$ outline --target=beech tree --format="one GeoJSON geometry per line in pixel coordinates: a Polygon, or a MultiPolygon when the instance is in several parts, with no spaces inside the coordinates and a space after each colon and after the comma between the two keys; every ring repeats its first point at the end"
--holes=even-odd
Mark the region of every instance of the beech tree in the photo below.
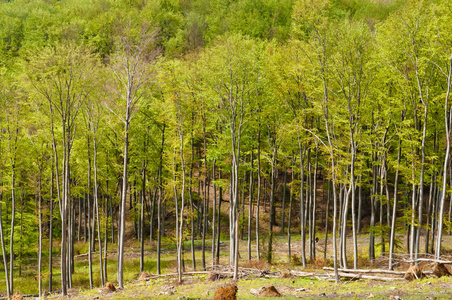
{"type": "Polygon", "coordinates": [[[158,52],[154,49],[152,44],[155,40],[157,35],[156,31],[148,25],[142,25],[141,28],[135,28],[130,24],[126,24],[121,37],[117,42],[117,47],[116,51],[111,58],[111,70],[115,76],[114,81],[108,88],[112,101],[107,102],[107,107],[123,124],[123,140],[124,144],[123,157],[122,187],[121,192],[119,233],[118,250],[118,280],[120,288],[124,287],[123,269],[124,263],[124,251],[125,213],[125,206],[127,193],[128,181],[129,145],[129,137],[131,122],[138,111],[142,100],[145,100],[151,79],[150,75],[150,67],[158,52]]]}
{"type": "Polygon", "coordinates": [[[230,154],[232,157],[231,169],[230,206],[230,262],[234,269],[234,279],[237,279],[239,247],[238,227],[239,221],[238,209],[239,199],[239,169],[240,165],[242,134],[244,130],[244,126],[249,115],[249,106],[253,98],[259,77],[259,67],[258,63],[259,53],[259,45],[253,41],[235,34],[234,36],[228,37],[220,44],[207,51],[201,59],[206,59],[206,70],[211,73],[213,72],[218,75],[214,77],[208,77],[208,87],[211,91],[212,106],[216,108],[224,127],[228,128],[230,143],[230,154]]]}

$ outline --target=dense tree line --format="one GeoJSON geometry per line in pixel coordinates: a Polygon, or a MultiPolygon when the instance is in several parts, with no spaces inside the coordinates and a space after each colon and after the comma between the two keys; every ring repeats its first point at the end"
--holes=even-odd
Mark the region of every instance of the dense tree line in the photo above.
{"type": "Polygon", "coordinates": [[[49,277],[49,291],[57,281],[64,295],[71,286],[74,269],[74,242],[82,240],[88,243],[89,285],[93,288],[93,264],[99,264],[101,285],[113,276],[107,272],[107,248],[116,245],[119,285],[123,288],[124,242],[127,226],[133,226],[134,237],[141,241],[141,272],[144,268],[145,238],[157,252],[157,273],[161,272],[162,235],[173,235],[177,250],[177,270],[182,281],[184,242],[189,239],[192,267],[206,269],[208,262],[219,263],[221,234],[230,236],[230,263],[237,273],[240,252],[247,252],[247,258],[272,260],[274,227],[278,225],[282,234],[288,233],[288,260],[291,256],[291,234],[301,234],[301,261],[304,266],[316,257],[316,237],[319,230],[333,240],[335,269],[358,266],[357,234],[368,233],[370,261],[387,254],[392,269],[394,251],[407,252],[414,261],[423,252],[441,257],[441,236],[451,230],[452,172],[450,156],[452,107],[449,103],[452,71],[452,12],[448,1],[342,1],[338,0],[142,1],[22,1],[0,2],[0,216],[0,237],[7,294],[11,295],[17,288],[14,283],[28,254],[38,252],[40,293],[44,274],[49,277]],[[55,240],[60,242],[59,254],[61,278],[52,278],[52,247],[55,240]],[[202,239],[202,266],[196,266],[195,239],[202,239]],[[227,206],[229,232],[221,232],[220,217],[227,206]],[[347,254],[347,236],[352,229],[353,255],[347,254]],[[248,238],[248,249],[239,249],[239,239],[248,238]],[[262,213],[268,214],[268,227],[261,226],[262,213]],[[407,245],[397,243],[400,234],[406,234],[407,245]],[[99,262],[93,261],[92,252],[99,252],[99,262]]]}

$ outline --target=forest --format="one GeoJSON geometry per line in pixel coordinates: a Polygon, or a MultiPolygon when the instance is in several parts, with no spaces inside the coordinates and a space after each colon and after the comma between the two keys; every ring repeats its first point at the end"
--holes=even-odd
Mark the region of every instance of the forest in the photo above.
{"type": "Polygon", "coordinates": [[[452,5],[447,0],[194,0],[4,0],[0,2],[0,232],[1,254],[0,291],[9,297],[23,288],[21,278],[34,268],[35,293],[58,291],[63,295],[78,284],[73,278],[78,270],[74,257],[87,254],[86,279],[81,285],[90,289],[116,279],[121,289],[129,279],[124,274],[129,242],[139,242],[140,263],[133,272],[146,272],[146,250],[156,254],[155,274],[169,272],[167,264],[161,264],[161,255],[171,245],[175,251],[175,272],[180,283],[185,270],[203,270],[218,263],[225,254],[237,280],[239,261],[262,260],[273,263],[276,237],[287,241],[287,261],[298,255],[303,268],[322,256],[334,267],[337,282],[339,269],[358,269],[361,257],[371,263],[380,257],[387,257],[386,269],[393,270],[395,254],[405,254],[414,262],[428,254],[439,260],[451,247],[442,241],[452,230],[451,102],[452,56],[452,5]],[[319,238],[333,245],[333,258],[315,252],[319,238]],[[365,258],[358,244],[359,236],[366,239],[365,258]],[[222,242],[229,243],[228,254],[219,250],[222,242]],[[300,251],[295,253],[290,249],[298,242],[300,251]],[[107,270],[107,266],[114,264],[115,273],[107,270]],[[243,239],[247,246],[238,247],[243,239]]]}

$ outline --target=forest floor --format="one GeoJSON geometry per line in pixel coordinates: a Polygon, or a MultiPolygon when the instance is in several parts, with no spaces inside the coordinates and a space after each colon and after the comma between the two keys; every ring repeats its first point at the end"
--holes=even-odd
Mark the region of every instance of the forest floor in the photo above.
{"type": "MultiPolygon", "coordinates": [[[[238,288],[237,299],[256,299],[253,290],[273,285],[282,295],[282,299],[294,299],[298,298],[315,299],[361,299],[365,298],[382,299],[451,299],[452,291],[452,277],[435,278],[432,274],[423,279],[412,281],[394,281],[386,282],[371,280],[353,280],[343,278],[337,285],[333,280],[333,274],[328,278],[318,276],[281,278],[275,277],[266,277],[264,272],[260,275],[255,273],[235,281],[229,277],[213,281],[209,280],[209,274],[201,272],[202,268],[201,261],[200,241],[196,241],[196,253],[197,271],[201,274],[190,274],[184,275],[182,284],[178,284],[176,276],[171,275],[148,280],[139,280],[139,263],[140,255],[138,243],[131,243],[126,253],[125,281],[125,288],[111,293],[100,286],[97,264],[98,255],[93,257],[94,271],[94,282],[97,287],[91,290],[87,288],[86,268],[87,260],[86,254],[76,257],[76,271],[80,274],[74,274],[75,286],[85,285],[84,288],[70,290],[70,299],[212,299],[218,288],[232,284],[236,284],[238,288]]],[[[240,245],[241,252],[240,267],[272,272],[287,272],[294,271],[313,272],[319,274],[325,274],[324,266],[332,266],[332,248],[331,237],[329,237],[327,251],[326,262],[323,258],[324,241],[321,237],[317,247],[317,259],[304,268],[299,264],[300,244],[300,235],[292,237],[292,261],[289,262],[287,251],[287,236],[279,235],[276,239],[273,265],[255,260],[248,262],[247,257],[247,241],[243,240],[240,245]]],[[[368,235],[360,235],[358,241],[360,251],[359,268],[365,269],[376,268],[387,268],[387,256],[380,256],[380,247],[376,247],[378,259],[371,263],[366,259],[367,253],[368,235]]],[[[167,275],[176,272],[176,250],[166,248],[162,255],[162,272],[167,275]]],[[[152,245],[148,245],[145,255],[145,271],[156,274],[155,263],[156,255],[152,245]]],[[[228,266],[229,252],[228,242],[222,242],[221,247],[220,265],[228,266]]],[[[185,257],[186,272],[193,272],[189,243],[187,243],[185,257]]],[[[116,278],[116,265],[114,254],[109,256],[109,277],[116,278]]],[[[405,256],[399,255],[395,269],[405,271],[410,264],[401,262],[405,256]]],[[[207,271],[211,270],[211,262],[210,243],[208,243],[206,257],[207,271]]],[[[444,244],[446,248],[452,246],[452,236],[444,236],[444,244]]],[[[49,294],[46,299],[67,299],[56,294],[49,294]]],[[[348,251],[352,250],[352,240],[348,239],[348,251]]],[[[421,267],[425,270],[430,270],[429,265],[425,263],[421,267]]],[[[256,256],[254,244],[252,250],[252,257],[256,256]]],[[[403,241],[405,236],[399,236],[399,241],[403,241]]],[[[354,265],[349,261],[349,268],[354,265]]],[[[350,253],[349,258],[354,257],[350,253]]]]}
{"type": "MultiPolygon", "coordinates": [[[[321,233],[323,226],[319,226],[318,241],[315,245],[317,259],[310,259],[308,242],[306,245],[307,267],[301,265],[301,247],[299,227],[296,216],[292,218],[291,259],[288,254],[288,234],[281,234],[279,225],[274,228],[273,257],[271,265],[256,259],[256,242],[253,231],[251,252],[252,260],[248,261],[246,233],[240,243],[239,267],[262,271],[252,273],[233,282],[230,274],[221,280],[209,281],[209,274],[212,270],[211,239],[206,239],[206,272],[202,272],[202,263],[201,240],[195,240],[195,257],[197,274],[188,274],[194,271],[192,264],[189,239],[184,242],[185,275],[181,284],[177,283],[177,278],[172,274],[176,273],[176,241],[170,229],[175,225],[170,222],[166,224],[167,234],[162,240],[161,269],[164,276],[144,281],[140,279],[140,245],[135,236],[132,223],[127,224],[125,261],[124,268],[125,288],[114,292],[107,292],[101,285],[100,279],[99,256],[96,248],[92,258],[93,280],[94,289],[90,289],[89,279],[88,246],[82,239],[74,244],[75,265],[72,277],[73,288],[69,290],[69,298],[77,300],[98,299],[212,299],[218,288],[231,284],[236,284],[238,288],[237,299],[255,299],[254,290],[273,285],[282,295],[283,299],[305,298],[310,299],[364,299],[452,299],[452,277],[437,278],[431,275],[423,279],[410,282],[406,281],[382,281],[342,278],[340,283],[334,283],[333,273],[329,270],[329,278],[323,267],[333,267],[333,246],[331,233],[328,237],[325,255],[325,233],[321,233]],[[287,273],[291,271],[313,272],[322,276],[278,278],[264,275],[273,272],[287,273]]],[[[388,256],[381,253],[389,250],[388,238],[383,242],[377,232],[375,239],[375,260],[371,263],[368,258],[369,246],[369,233],[358,235],[358,269],[388,269],[388,256]]],[[[25,295],[34,295],[38,294],[37,253],[22,259],[21,267],[15,267],[14,282],[15,292],[25,295]]],[[[60,300],[68,298],[59,296],[60,282],[60,261],[58,240],[53,243],[53,292],[49,294],[48,252],[44,250],[43,265],[43,287],[48,299],[60,300]]],[[[229,267],[229,237],[222,234],[228,232],[227,210],[222,215],[220,254],[220,268],[224,269],[229,267]]],[[[409,264],[403,261],[409,258],[406,254],[406,234],[398,234],[396,238],[396,270],[405,271],[409,268],[409,264]]],[[[144,271],[153,274],[157,274],[156,261],[156,241],[150,242],[148,237],[145,243],[144,271]]],[[[112,281],[117,288],[116,278],[117,268],[116,243],[108,243],[107,281],[112,281]]],[[[452,260],[452,236],[443,234],[443,259],[452,260]]],[[[348,266],[353,268],[353,243],[350,232],[347,239],[348,266]]],[[[265,258],[268,238],[261,228],[260,237],[260,257],[265,258]]],[[[4,272],[0,271],[0,297],[6,294],[4,272]]],[[[263,207],[260,220],[262,228],[266,228],[269,219],[263,207]]],[[[421,235],[420,252],[424,253],[425,235],[421,235]]],[[[432,269],[427,262],[420,265],[425,270],[432,269]]],[[[48,240],[44,240],[43,249],[48,249],[48,240]]],[[[403,231],[403,224],[399,224],[399,229],[403,231]]],[[[368,232],[368,228],[364,227],[362,232],[368,232]]]]}

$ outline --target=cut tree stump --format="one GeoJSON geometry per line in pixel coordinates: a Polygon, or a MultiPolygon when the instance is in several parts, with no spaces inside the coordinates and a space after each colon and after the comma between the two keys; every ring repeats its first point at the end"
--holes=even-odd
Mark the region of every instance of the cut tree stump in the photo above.
{"type": "Polygon", "coordinates": [[[438,277],[446,276],[450,276],[452,275],[448,268],[442,263],[435,262],[432,266],[433,274],[437,276],[438,277]]]}
{"type": "Polygon", "coordinates": [[[280,297],[282,296],[276,288],[272,285],[268,287],[264,287],[259,293],[259,296],[264,297],[280,297]]]}
{"type": "Polygon", "coordinates": [[[236,294],[238,290],[237,286],[235,285],[228,285],[230,286],[221,287],[217,290],[213,299],[214,300],[236,300],[236,294]]]}
{"type": "Polygon", "coordinates": [[[105,286],[105,290],[109,292],[113,292],[117,290],[116,289],[114,285],[112,284],[114,283],[108,282],[107,282],[105,286]]]}
{"type": "Polygon", "coordinates": [[[410,267],[405,274],[404,279],[410,281],[417,279],[420,279],[425,277],[425,275],[422,271],[419,266],[414,265],[410,266],[410,267]]]}

